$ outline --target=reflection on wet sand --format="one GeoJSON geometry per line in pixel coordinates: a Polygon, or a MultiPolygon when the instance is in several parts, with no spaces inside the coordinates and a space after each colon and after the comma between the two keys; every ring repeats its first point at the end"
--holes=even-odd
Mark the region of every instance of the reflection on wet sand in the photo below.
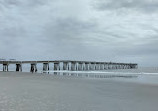
{"type": "Polygon", "coordinates": [[[68,76],[79,77],[94,78],[112,78],[116,77],[127,78],[131,78],[138,77],[138,73],[137,75],[135,74],[109,74],[111,73],[107,74],[108,73],[104,74],[90,73],[75,73],[71,72],[73,73],[68,72],[70,73],[66,72],[44,72],[42,73],[49,74],[57,76],[68,76]]]}

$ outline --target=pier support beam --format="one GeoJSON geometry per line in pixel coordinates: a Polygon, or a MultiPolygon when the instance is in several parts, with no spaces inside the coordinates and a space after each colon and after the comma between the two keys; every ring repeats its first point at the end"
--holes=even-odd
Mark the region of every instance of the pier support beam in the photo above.
{"type": "Polygon", "coordinates": [[[100,70],[104,70],[104,64],[101,63],[100,66],[100,70]]]}
{"type": "Polygon", "coordinates": [[[22,72],[22,64],[16,64],[16,71],[18,72],[22,72]]]}
{"type": "Polygon", "coordinates": [[[89,63],[85,63],[85,70],[88,71],[89,69],[89,63]]]}
{"type": "Polygon", "coordinates": [[[117,69],[119,69],[119,65],[117,63],[116,68],[117,69]]]}
{"type": "Polygon", "coordinates": [[[119,68],[120,69],[122,69],[122,65],[120,63],[119,68]]]}
{"type": "Polygon", "coordinates": [[[60,70],[60,63],[54,63],[54,70],[60,70]]]}
{"type": "Polygon", "coordinates": [[[97,70],[97,65],[98,64],[94,63],[94,70],[97,70]]]}
{"type": "Polygon", "coordinates": [[[78,71],[82,71],[82,63],[78,63],[78,71]]]}
{"type": "Polygon", "coordinates": [[[71,62],[71,70],[74,71],[78,71],[79,69],[79,63],[77,62],[71,62]]]}
{"type": "Polygon", "coordinates": [[[133,64],[130,65],[131,69],[137,69],[138,67],[138,65],[137,64],[131,65],[133,64]]]}
{"type": "Polygon", "coordinates": [[[112,64],[112,69],[115,69],[115,64],[112,64]]]}
{"type": "Polygon", "coordinates": [[[89,66],[89,70],[93,70],[91,71],[95,70],[95,64],[94,63],[90,63],[89,66]]]}
{"type": "Polygon", "coordinates": [[[86,70],[86,66],[84,62],[82,64],[82,70],[85,71],[86,70]]]}
{"type": "Polygon", "coordinates": [[[35,73],[33,72],[37,72],[37,68],[36,63],[31,63],[31,67],[30,72],[35,73]]]}
{"type": "Polygon", "coordinates": [[[106,64],[104,64],[104,70],[107,70],[108,69],[108,65],[106,64]]]}
{"type": "Polygon", "coordinates": [[[3,64],[3,71],[8,71],[8,66],[10,65],[6,64],[3,64]]]}
{"type": "Polygon", "coordinates": [[[49,63],[43,63],[43,71],[49,71],[49,63]]]}
{"type": "Polygon", "coordinates": [[[111,66],[111,64],[108,64],[108,69],[112,69],[111,66]]]}
{"type": "Polygon", "coordinates": [[[67,70],[71,71],[71,62],[68,62],[67,65],[67,70]]]}
{"type": "Polygon", "coordinates": [[[77,61],[75,65],[76,66],[76,70],[79,71],[79,63],[77,61]]]}
{"type": "Polygon", "coordinates": [[[96,70],[100,70],[100,64],[98,63],[96,63],[96,70]]]}
{"type": "Polygon", "coordinates": [[[69,65],[68,62],[63,62],[63,70],[68,70],[69,65]]]}
{"type": "Polygon", "coordinates": [[[76,63],[75,62],[71,62],[71,69],[72,71],[76,71],[76,63]]]}

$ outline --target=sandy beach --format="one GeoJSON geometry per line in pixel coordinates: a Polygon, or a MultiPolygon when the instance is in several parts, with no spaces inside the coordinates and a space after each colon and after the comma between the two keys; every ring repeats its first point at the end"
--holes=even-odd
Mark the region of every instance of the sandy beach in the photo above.
{"type": "Polygon", "coordinates": [[[89,78],[85,78],[65,76],[57,76],[45,74],[34,74],[30,73],[12,72],[0,72],[0,111],[157,111],[158,109],[157,102],[158,104],[158,84],[148,84],[136,82],[132,82],[117,80],[117,78],[105,78],[101,79],[89,78]]]}

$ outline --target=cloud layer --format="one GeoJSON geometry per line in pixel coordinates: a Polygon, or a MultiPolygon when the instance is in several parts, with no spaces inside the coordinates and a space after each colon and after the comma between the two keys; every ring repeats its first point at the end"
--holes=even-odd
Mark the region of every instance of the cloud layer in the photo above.
{"type": "Polygon", "coordinates": [[[149,66],[147,65],[153,66],[158,65],[158,62],[154,62],[158,55],[158,47],[157,43],[158,39],[158,25],[157,21],[158,15],[157,16],[158,7],[157,9],[158,2],[155,0],[104,0],[71,0],[67,1],[61,0],[13,0],[0,0],[0,51],[1,53],[0,58],[13,58],[25,60],[30,60],[36,59],[40,60],[57,59],[89,60],[102,61],[130,62],[134,62],[138,63],[142,66],[149,66]]]}
{"type": "Polygon", "coordinates": [[[153,13],[158,11],[158,1],[156,0],[116,0],[118,1],[114,0],[104,0],[100,1],[95,1],[98,3],[94,5],[100,10],[118,10],[116,11],[120,10],[129,11],[129,10],[136,11],[142,13],[152,14],[153,13]]]}

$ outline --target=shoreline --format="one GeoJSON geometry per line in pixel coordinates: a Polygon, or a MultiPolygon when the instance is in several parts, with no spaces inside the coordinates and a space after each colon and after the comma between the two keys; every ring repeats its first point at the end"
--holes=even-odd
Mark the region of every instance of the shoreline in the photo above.
{"type": "Polygon", "coordinates": [[[13,77],[24,76],[22,77],[28,76],[39,77],[43,76],[44,77],[52,77],[57,79],[58,78],[65,79],[69,78],[78,79],[93,80],[106,81],[110,81],[126,83],[128,82],[128,83],[147,85],[158,85],[158,75],[151,75],[143,74],[139,75],[141,74],[135,75],[136,74],[132,75],[125,75],[124,77],[124,74],[116,75],[117,76],[109,74],[104,76],[104,78],[102,75],[98,75],[94,76],[95,75],[89,76],[88,75],[83,73],[84,75],[85,76],[81,75],[78,76],[74,74],[70,75],[72,74],[64,75],[59,73],[59,74],[42,73],[36,72],[38,73],[24,72],[18,72],[12,71],[6,72],[0,71],[0,77],[1,77],[5,76],[4,77],[8,76],[13,77]],[[145,78],[143,81],[142,78],[145,78]]]}

